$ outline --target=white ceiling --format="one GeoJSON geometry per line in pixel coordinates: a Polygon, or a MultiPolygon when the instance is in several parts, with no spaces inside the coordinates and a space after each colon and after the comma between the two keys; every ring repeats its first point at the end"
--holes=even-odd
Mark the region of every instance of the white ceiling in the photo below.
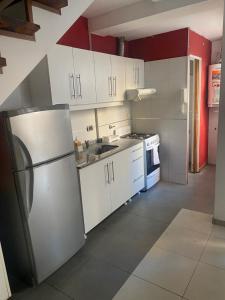
{"type": "MultiPolygon", "coordinates": [[[[125,36],[126,40],[130,40],[153,35],[178,29],[187,27],[211,40],[221,39],[223,32],[223,14],[224,0],[210,0],[172,10],[142,18],[138,18],[128,22],[119,22],[111,26],[106,24],[94,33],[102,35],[125,36]]],[[[144,1],[130,0],[96,0],[87,11],[85,14],[86,17],[91,18],[91,22],[98,21],[106,17],[109,12],[112,19],[114,12],[115,14],[115,19],[118,15],[122,7],[144,1]]],[[[163,0],[167,2],[171,0],[163,0]]]]}
{"type": "Polygon", "coordinates": [[[89,7],[83,15],[88,18],[91,18],[99,16],[107,13],[125,6],[135,3],[143,1],[144,0],[95,0],[89,7]]]}

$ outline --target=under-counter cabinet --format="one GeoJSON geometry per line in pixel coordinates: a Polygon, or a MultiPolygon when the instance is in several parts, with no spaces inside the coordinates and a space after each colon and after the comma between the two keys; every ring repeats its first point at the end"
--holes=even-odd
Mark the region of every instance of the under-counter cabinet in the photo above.
{"type": "Polygon", "coordinates": [[[144,62],[143,60],[128,58],[126,58],[126,89],[133,89],[140,88],[144,88],[144,62]]]}
{"type": "Polygon", "coordinates": [[[81,192],[84,217],[85,231],[87,233],[108,216],[127,201],[135,194],[144,188],[144,168],[143,147],[143,143],[139,143],[133,147],[129,148],[100,161],[83,168],[79,170],[80,176],[81,192]]]}
{"type": "Polygon", "coordinates": [[[6,300],[10,298],[8,297],[11,297],[10,287],[9,286],[6,270],[5,266],[2,252],[1,245],[0,246],[0,300],[6,300]]]}
{"type": "Polygon", "coordinates": [[[51,89],[52,103],[55,104],[63,103],[67,103],[71,106],[96,103],[95,76],[94,71],[94,67],[93,52],[85,50],[77,49],[65,46],[56,45],[48,54],[48,60],[49,76],[51,89]]]}

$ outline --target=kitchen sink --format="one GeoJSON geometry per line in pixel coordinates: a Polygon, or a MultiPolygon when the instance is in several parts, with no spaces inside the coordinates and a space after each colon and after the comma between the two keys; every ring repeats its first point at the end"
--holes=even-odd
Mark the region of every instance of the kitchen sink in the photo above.
{"type": "Polygon", "coordinates": [[[96,149],[95,154],[98,155],[102,154],[109,151],[114,150],[114,149],[120,147],[116,145],[102,145],[96,149]]]}

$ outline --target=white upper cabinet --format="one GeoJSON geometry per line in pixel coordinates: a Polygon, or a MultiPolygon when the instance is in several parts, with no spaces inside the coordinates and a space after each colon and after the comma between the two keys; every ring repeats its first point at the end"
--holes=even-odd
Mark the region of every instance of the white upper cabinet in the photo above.
{"type": "Polygon", "coordinates": [[[144,88],[144,62],[143,60],[128,58],[126,58],[126,89],[133,89],[140,88],[144,88]]]}
{"type": "Polygon", "coordinates": [[[126,83],[126,68],[125,59],[124,57],[111,55],[112,73],[112,77],[113,97],[113,101],[124,101],[125,97],[126,83]]]}
{"type": "Polygon", "coordinates": [[[72,104],[74,100],[75,95],[74,82],[74,70],[72,48],[64,46],[56,45],[48,54],[48,59],[49,75],[51,91],[52,101],[53,104],[58,104],[67,103],[72,104]]]}
{"type": "Polygon", "coordinates": [[[112,74],[111,60],[110,55],[102,53],[96,52],[94,52],[95,73],[96,79],[96,84],[97,102],[111,102],[113,97],[113,83],[111,74],[112,74]]]}
{"type": "Polygon", "coordinates": [[[75,85],[74,83],[75,89],[75,99],[74,104],[77,105],[96,103],[96,95],[95,80],[94,65],[93,52],[91,51],[73,48],[74,64],[74,73],[75,71],[74,77],[75,85]]]}

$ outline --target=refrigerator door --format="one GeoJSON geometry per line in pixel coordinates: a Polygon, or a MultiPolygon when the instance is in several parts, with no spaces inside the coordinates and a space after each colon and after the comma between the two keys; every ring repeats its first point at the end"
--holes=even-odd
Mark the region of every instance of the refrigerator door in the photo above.
{"type": "Polygon", "coordinates": [[[20,190],[21,198],[20,196],[21,203],[24,208],[23,212],[28,234],[28,239],[30,242],[30,247],[33,258],[34,271],[37,283],[41,282],[54,272],[76,253],[80,249],[84,243],[84,228],[82,211],[78,179],[74,155],[70,155],[61,159],[23,171],[16,172],[16,181],[20,190]]]}
{"type": "Polygon", "coordinates": [[[12,135],[12,146],[16,164],[16,170],[23,170],[28,167],[43,163],[70,153],[74,151],[72,133],[70,117],[68,109],[59,109],[45,110],[25,113],[10,117],[9,120],[9,124],[12,135]]]}

